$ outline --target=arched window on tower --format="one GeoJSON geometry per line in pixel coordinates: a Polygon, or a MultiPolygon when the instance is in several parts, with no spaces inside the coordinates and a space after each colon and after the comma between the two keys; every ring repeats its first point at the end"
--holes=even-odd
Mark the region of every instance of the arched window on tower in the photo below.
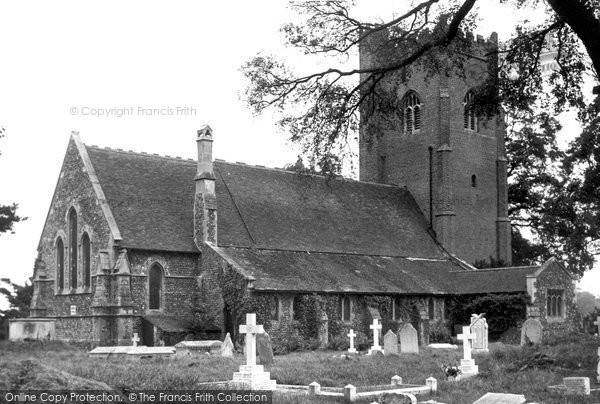
{"type": "Polygon", "coordinates": [[[470,89],[465,96],[463,100],[463,108],[464,128],[470,130],[477,132],[478,130],[478,119],[475,113],[473,105],[474,99],[474,92],[470,89]]]}
{"type": "Polygon", "coordinates": [[[149,283],[148,287],[149,293],[149,304],[148,308],[151,310],[160,310],[162,307],[162,300],[163,278],[163,269],[158,263],[154,263],[151,267],[149,271],[149,283]]]}
{"type": "Polygon", "coordinates": [[[82,257],[83,279],[83,283],[85,288],[89,288],[91,285],[91,250],[90,239],[87,233],[83,233],[81,244],[82,248],[82,257]]]}
{"type": "Polygon", "coordinates": [[[69,238],[69,253],[70,275],[70,286],[73,290],[77,288],[78,260],[78,246],[77,223],[77,213],[75,209],[71,208],[69,212],[68,218],[69,238]]]}
{"type": "Polygon", "coordinates": [[[409,135],[417,131],[421,128],[421,115],[422,107],[420,99],[416,92],[410,90],[405,96],[402,105],[402,112],[404,133],[409,135]]]}
{"type": "Polygon", "coordinates": [[[65,266],[64,258],[64,244],[62,238],[58,237],[56,244],[56,259],[57,281],[57,290],[64,289],[64,264],[65,266]]]}

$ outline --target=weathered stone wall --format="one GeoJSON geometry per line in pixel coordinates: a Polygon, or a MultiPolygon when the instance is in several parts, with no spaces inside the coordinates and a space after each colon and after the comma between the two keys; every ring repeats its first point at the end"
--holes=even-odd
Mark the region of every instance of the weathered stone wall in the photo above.
{"type": "Polygon", "coordinates": [[[44,309],[44,315],[50,317],[69,318],[68,321],[56,321],[56,339],[89,339],[92,325],[90,305],[95,284],[94,271],[99,250],[106,249],[111,242],[110,230],[97,199],[85,168],[74,141],[70,140],[61,171],[38,247],[39,257],[45,270],[38,275],[46,276],[46,281],[36,282],[38,298],[35,303],[44,309]],[[76,289],[69,288],[71,272],[69,255],[68,224],[68,213],[71,208],[76,209],[78,222],[78,284],[76,289]],[[91,269],[92,273],[91,288],[84,288],[83,266],[81,248],[81,237],[86,231],[91,240],[91,269]],[[57,269],[56,240],[60,235],[64,244],[64,288],[57,284],[57,269]],[[72,305],[76,306],[76,314],[72,319],[70,314],[72,305]]]}
{"type": "Polygon", "coordinates": [[[574,281],[566,271],[557,263],[553,262],[538,276],[535,282],[535,297],[533,304],[540,315],[538,318],[544,327],[544,339],[555,336],[559,336],[574,332],[578,330],[578,326],[577,322],[578,314],[576,303],[574,281]],[[563,310],[564,316],[559,318],[552,318],[548,316],[547,309],[547,290],[554,289],[564,290],[563,310]]]}

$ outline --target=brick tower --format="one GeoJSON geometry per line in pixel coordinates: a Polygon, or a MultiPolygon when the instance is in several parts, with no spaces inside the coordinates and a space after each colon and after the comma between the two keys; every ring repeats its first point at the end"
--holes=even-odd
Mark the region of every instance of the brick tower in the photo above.
{"type": "MultiPolygon", "coordinates": [[[[449,67],[440,69],[443,73],[428,73],[420,66],[413,66],[382,79],[382,87],[390,102],[382,103],[387,106],[371,112],[364,108],[361,116],[360,151],[360,180],[402,185],[409,189],[429,222],[438,240],[449,252],[470,263],[491,258],[511,263],[510,222],[508,218],[506,159],[504,140],[505,129],[502,118],[477,116],[472,108],[473,90],[482,84],[489,75],[496,74],[497,59],[486,54],[497,47],[497,35],[493,34],[489,40],[469,35],[461,39],[470,45],[468,55],[462,54],[462,72],[452,66],[447,56],[440,56],[439,64],[449,67]]],[[[385,49],[387,35],[383,34],[362,45],[360,51],[360,68],[367,68],[376,64],[389,63],[397,54],[395,50],[385,49]]]]}

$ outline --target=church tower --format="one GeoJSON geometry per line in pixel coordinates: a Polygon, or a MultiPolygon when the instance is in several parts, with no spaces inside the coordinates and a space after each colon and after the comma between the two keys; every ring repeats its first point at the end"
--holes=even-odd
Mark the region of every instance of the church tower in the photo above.
{"type": "MultiPolygon", "coordinates": [[[[510,222],[508,218],[507,187],[507,164],[504,141],[505,129],[502,117],[478,116],[471,106],[475,89],[497,71],[497,57],[488,53],[497,48],[497,36],[494,32],[488,41],[471,35],[459,38],[469,44],[469,54],[461,54],[462,70],[452,66],[447,56],[440,56],[437,61],[443,68],[433,74],[416,65],[386,76],[381,82],[385,101],[361,109],[360,153],[360,180],[406,186],[427,218],[438,241],[452,254],[472,264],[478,260],[500,260],[507,264],[511,262],[510,222]]],[[[387,48],[387,34],[381,34],[362,45],[360,51],[360,65],[362,69],[393,62],[399,51],[387,48]]]]}

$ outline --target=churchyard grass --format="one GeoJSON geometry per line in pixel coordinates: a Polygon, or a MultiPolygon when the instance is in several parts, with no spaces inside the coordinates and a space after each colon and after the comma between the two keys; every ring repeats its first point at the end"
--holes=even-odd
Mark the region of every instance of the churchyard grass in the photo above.
{"type": "MultiPolygon", "coordinates": [[[[298,352],[275,357],[275,364],[268,369],[279,384],[307,385],[313,381],[319,382],[322,386],[341,387],[347,384],[359,386],[389,384],[392,376],[399,374],[405,383],[423,385],[426,378],[432,376],[438,379],[438,393],[436,399],[446,403],[471,403],[487,392],[506,392],[524,394],[528,400],[549,403],[587,403],[598,402],[600,394],[593,392],[590,399],[580,398],[566,399],[562,396],[547,391],[547,386],[559,384],[564,376],[589,376],[593,381],[598,340],[587,339],[583,342],[566,340],[554,345],[536,349],[490,343],[490,353],[473,355],[480,370],[480,376],[458,382],[447,382],[439,365],[459,362],[461,350],[437,350],[422,348],[420,354],[403,354],[396,356],[355,356],[350,359],[342,358],[342,351],[326,351],[298,352]]],[[[0,346],[0,370],[7,363],[14,363],[27,359],[32,359],[78,376],[103,382],[117,389],[183,389],[198,388],[198,383],[216,381],[229,380],[243,361],[243,355],[237,355],[233,358],[223,358],[216,356],[206,356],[183,358],[136,360],[89,358],[85,349],[54,342],[40,343],[12,343],[2,342],[0,346]]],[[[278,395],[276,402],[295,403],[324,402],[336,402],[330,400],[278,395]]]]}

